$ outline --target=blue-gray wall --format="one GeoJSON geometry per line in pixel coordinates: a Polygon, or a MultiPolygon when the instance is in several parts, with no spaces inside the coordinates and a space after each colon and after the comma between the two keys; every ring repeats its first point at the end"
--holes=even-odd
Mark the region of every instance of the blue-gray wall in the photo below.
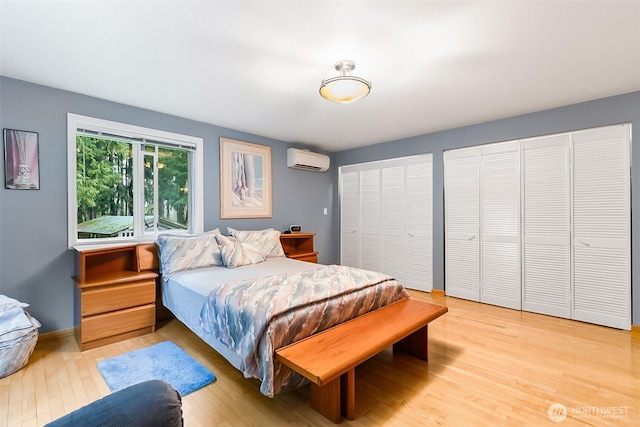
{"type": "MultiPolygon", "coordinates": [[[[272,227],[282,231],[288,228],[290,224],[301,224],[305,230],[316,232],[316,249],[320,252],[319,261],[323,263],[334,262],[332,237],[333,187],[332,175],[291,169],[286,167],[286,149],[293,145],[282,142],[164,114],[128,106],[0,76],[0,127],[39,132],[40,190],[10,190],[0,187],[0,293],[31,304],[29,312],[43,324],[40,332],[73,328],[73,295],[74,253],[67,249],[67,112],[200,137],[204,139],[204,206],[205,231],[219,226],[224,233],[228,225],[238,229],[258,229],[272,227]],[[272,153],[273,218],[267,219],[220,220],[219,145],[220,136],[270,146],[272,153]],[[327,208],[329,215],[323,215],[323,208],[327,208]]],[[[4,177],[4,162],[0,162],[1,173],[4,177]]]]}
{"type": "MultiPolygon", "coordinates": [[[[435,289],[444,289],[444,209],[443,150],[495,142],[504,141],[621,123],[632,123],[632,132],[640,130],[640,91],[626,94],[534,113],[410,138],[361,148],[343,151],[334,155],[332,171],[334,185],[337,189],[337,166],[406,156],[429,152],[433,153],[434,171],[433,190],[434,198],[433,227],[434,239],[433,281],[435,289]]],[[[634,197],[640,183],[640,150],[632,150],[632,171],[636,172],[632,177],[632,312],[633,324],[640,324],[640,278],[639,274],[640,234],[637,226],[640,222],[640,197],[634,197]]],[[[333,195],[334,204],[333,221],[333,236],[334,252],[339,253],[339,214],[338,195],[336,190],[333,195]]]]}
{"type": "MultiPolygon", "coordinates": [[[[25,82],[0,76],[0,127],[39,132],[41,188],[33,191],[0,189],[0,292],[31,304],[28,311],[44,324],[40,332],[72,328],[73,324],[73,285],[74,261],[73,252],[67,249],[66,113],[71,112],[94,117],[201,137],[205,140],[204,163],[205,229],[232,227],[242,229],[257,229],[269,227],[284,230],[291,224],[302,224],[305,230],[316,232],[316,248],[320,253],[320,263],[339,263],[339,219],[337,166],[431,152],[434,156],[434,288],[444,288],[443,183],[442,150],[626,122],[632,123],[632,129],[640,129],[640,92],[632,93],[476,125],[439,132],[332,154],[332,165],[329,173],[315,173],[286,168],[286,149],[292,145],[275,140],[25,82]],[[237,220],[220,220],[219,155],[219,137],[224,137],[272,146],[273,201],[273,217],[269,219],[237,220]],[[326,206],[330,215],[322,215],[326,206]]],[[[638,222],[638,197],[632,199],[632,240],[633,314],[634,324],[640,324],[640,283],[638,279],[638,258],[640,238],[635,226],[638,222]]],[[[640,154],[632,149],[632,169],[640,171],[640,154]]],[[[640,188],[637,174],[632,177],[632,189],[640,188]]],[[[4,176],[4,164],[0,161],[0,171],[4,176]]]]}

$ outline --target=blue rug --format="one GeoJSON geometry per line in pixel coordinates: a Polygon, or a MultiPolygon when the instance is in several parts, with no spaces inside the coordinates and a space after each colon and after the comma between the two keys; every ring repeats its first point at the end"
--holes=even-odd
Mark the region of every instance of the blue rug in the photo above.
{"type": "Polygon", "coordinates": [[[209,384],[215,380],[215,376],[207,369],[192,357],[171,341],[165,341],[145,348],[136,350],[111,358],[103,360],[98,362],[98,368],[112,392],[152,379],[160,379],[170,384],[183,396],[209,384]]]}

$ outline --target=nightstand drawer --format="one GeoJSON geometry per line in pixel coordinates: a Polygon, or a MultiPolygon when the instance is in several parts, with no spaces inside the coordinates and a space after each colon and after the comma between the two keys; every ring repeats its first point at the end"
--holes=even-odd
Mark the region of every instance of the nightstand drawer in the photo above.
{"type": "Polygon", "coordinates": [[[83,290],[81,297],[81,315],[85,316],[102,313],[106,313],[122,309],[153,303],[155,302],[156,290],[156,285],[154,280],[147,280],[123,285],[115,285],[100,287],[88,290],[83,290]]]}
{"type": "Polygon", "coordinates": [[[155,326],[155,303],[142,306],[109,313],[96,315],[88,317],[82,319],[82,343],[90,342],[96,340],[148,327],[155,326]]]}

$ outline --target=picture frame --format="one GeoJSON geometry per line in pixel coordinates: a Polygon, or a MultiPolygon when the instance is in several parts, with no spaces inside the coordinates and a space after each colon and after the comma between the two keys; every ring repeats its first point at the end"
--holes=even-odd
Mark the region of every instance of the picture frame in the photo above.
{"type": "Polygon", "coordinates": [[[271,147],[224,138],[220,138],[220,174],[221,196],[221,219],[240,218],[272,218],[272,184],[271,161],[271,147]]]}
{"type": "Polygon", "coordinates": [[[5,166],[5,189],[33,190],[39,190],[40,186],[39,157],[39,134],[36,132],[11,129],[5,128],[3,132],[4,140],[5,166]]]}

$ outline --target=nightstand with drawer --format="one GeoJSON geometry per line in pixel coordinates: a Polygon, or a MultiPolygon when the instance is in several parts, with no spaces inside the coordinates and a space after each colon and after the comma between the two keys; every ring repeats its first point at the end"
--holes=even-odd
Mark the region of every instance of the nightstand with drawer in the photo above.
{"type": "Polygon", "coordinates": [[[297,260],[318,263],[318,252],[314,251],[314,239],[315,233],[293,232],[295,233],[281,234],[280,236],[280,240],[286,256],[293,259],[299,259],[297,260]]]}
{"type": "Polygon", "coordinates": [[[156,283],[157,273],[150,271],[140,271],[137,246],[133,245],[91,248],[76,247],[76,274],[73,278],[75,285],[74,319],[76,339],[81,350],[85,350],[142,335],[155,331],[156,317],[156,283]]]}

